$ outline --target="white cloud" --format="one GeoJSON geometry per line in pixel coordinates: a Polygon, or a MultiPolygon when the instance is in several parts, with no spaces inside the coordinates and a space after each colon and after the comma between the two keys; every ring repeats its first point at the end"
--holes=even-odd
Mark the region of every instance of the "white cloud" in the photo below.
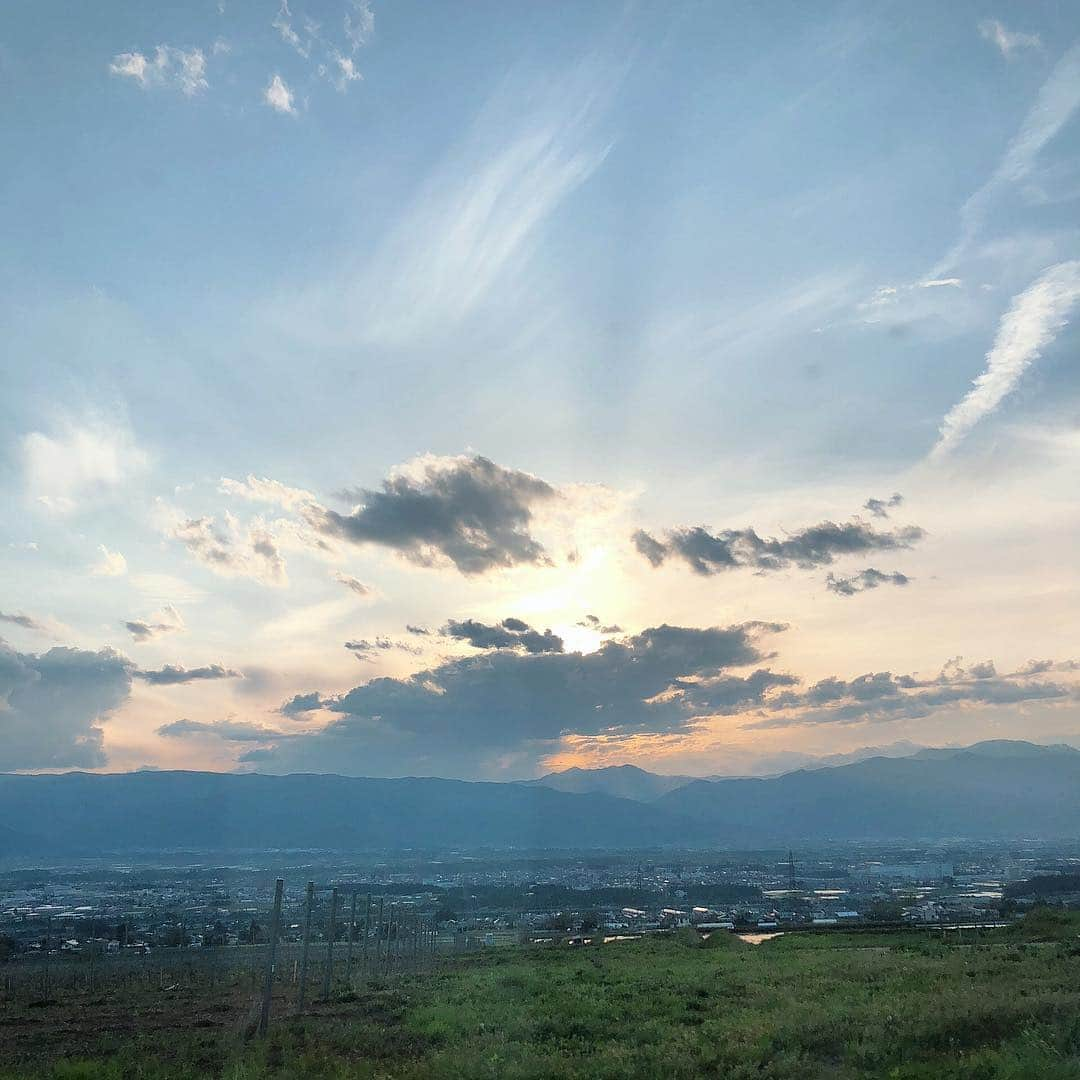
{"type": "Polygon", "coordinates": [[[1009,311],[1003,316],[993,345],[986,357],[986,368],[975,381],[972,389],[945,417],[940,430],[940,437],[931,454],[939,458],[956,447],[980,420],[994,412],[1016,385],[1023,374],[1067,322],[1072,308],[1080,297],[1080,261],[1070,261],[1053,266],[1014,299],[1009,311]]]}
{"type": "Polygon", "coordinates": [[[124,425],[92,418],[79,422],[64,420],[55,433],[32,432],[24,437],[21,446],[26,486],[29,494],[42,504],[57,512],[70,512],[83,500],[100,496],[109,489],[118,487],[145,469],[149,462],[148,456],[136,443],[132,432],[124,425]]]}
{"type": "MultiPolygon", "coordinates": [[[[208,88],[205,53],[198,48],[187,51],[166,45],[156,46],[152,59],[140,52],[121,53],[115,56],[109,65],[109,70],[113,75],[132,79],[144,89],[155,87],[166,87],[178,89],[186,96],[192,97],[208,88]]],[[[222,51],[215,42],[214,51],[215,55],[222,51]]]]}
{"type": "Polygon", "coordinates": [[[1057,135],[1080,107],[1080,43],[1076,43],[1063,55],[1040,90],[1037,99],[989,180],[967,200],[961,210],[961,234],[955,245],[929,276],[937,279],[958,263],[981,228],[993,202],[1003,190],[1025,179],[1031,172],[1039,154],[1057,135]]]}
{"type": "Polygon", "coordinates": [[[367,43],[374,30],[374,14],[371,9],[370,0],[348,0],[346,12],[344,18],[344,33],[354,52],[367,43]]]}
{"type": "Polygon", "coordinates": [[[291,115],[296,115],[293,92],[282,79],[280,75],[275,73],[265,90],[263,97],[266,104],[279,113],[291,115]]]}
{"type": "Polygon", "coordinates": [[[552,80],[556,90],[537,93],[535,88],[505,89],[482,113],[469,138],[434,171],[351,291],[354,326],[365,339],[391,344],[443,331],[471,315],[500,283],[525,289],[518,271],[536,243],[547,220],[567,198],[594,174],[606,157],[608,147],[596,137],[595,128],[618,76],[608,71],[585,70],[574,79],[552,80]]]}
{"type": "Polygon", "coordinates": [[[102,543],[98,548],[100,559],[91,566],[90,572],[95,576],[115,577],[124,575],[127,570],[127,561],[123,554],[111,551],[102,543]]]}
{"type": "Polygon", "coordinates": [[[299,55],[305,59],[309,57],[314,39],[314,31],[318,29],[313,23],[307,23],[307,38],[301,38],[300,34],[295,30],[291,22],[292,16],[287,0],[282,0],[278,13],[272,23],[273,28],[277,30],[283,41],[295,50],[299,55]]]}
{"type": "Polygon", "coordinates": [[[1010,59],[1015,52],[1025,49],[1041,49],[1042,43],[1040,35],[1014,31],[1010,31],[997,19],[988,19],[980,22],[978,27],[980,35],[986,40],[992,42],[1006,59],[1010,59]]]}
{"type": "Polygon", "coordinates": [[[286,509],[297,509],[316,502],[314,495],[306,490],[291,487],[273,479],[249,475],[243,482],[223,477],[219,485],[219,491],[223,494],[243,498],[250,501],[270,503],[286,509]]]}

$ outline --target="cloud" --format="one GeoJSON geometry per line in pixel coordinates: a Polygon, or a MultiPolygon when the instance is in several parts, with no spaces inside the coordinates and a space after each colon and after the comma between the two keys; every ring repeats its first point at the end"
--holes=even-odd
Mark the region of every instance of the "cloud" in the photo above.
{"type": "Polygon", "coordinates": [[[819,681],[803,691],[785,691],[771,697],[760,711],[762,718],[743,725],[748,730],[783,728],[804,725],[877,723],[923,718],[945,709],[1010,706],[1031,702],[1049,702],[1068,706],[1080,700],[1080,688],[1074,685],[1040,680],[1027,669],[999,676],[992,661],[983,661],[965,669],[956,658],[947,663],[936,679],[920,680],[911,675],[895,675],[889,672],[868,673],[851,680],[832,677],[819,681]]]}
{"type": "Polygon", "coordinates": [[[344,33],[353,51],[357,50],[367,44],[374,31],[374,16],[369,0],[348,0],[344,21],[344,33]]]}
{"type": "Polygon", "coordinates": [[[378,490],[363,489],[344,493],[358,504],[346,515],[322,508],[308,510],[307,520],[315,529],[355,544],[373,544],[391,548],[418,565],[428,567],[450,562],[463,574],[470,575],[521,564],[549,564],[549,560],[542,545],[528,533],[535,506],[554,500],[557,492],[549,484],[529,474],[500,466],[483,457],[427,457],[419,458],[408,467],[394,472],[378,490]]]}
{"type": "Polygon", "coordinates": [[[90,567],[90,573],[95,576],[115,577],[124,575],[127,570],[127,560],[121,553],[109,551],[105,544],[98,545],[99,560],[90,567]]]}
{"type": "Polygon", "coordinates": [[[358,596],[366,598],[370,598],[373,594],[374,590],[369,586],[363,583],[356,578],[346,574],[338,572],[334,576],[336,580],[358,596]]]}
{"type": "Polygon", "coordinates": [[[487,625],[470,619],[462,621],[451,620],[442,628],[441,634],[454,639],[466,641],[476,649],[517,649],[534,654],[564,651],[564,641],[549,629],[541,633],[520,620],[513,618],[507,618],[497,625],[487,625]]]}
{"type": "Polygon", "coordinates": [[[362,269],[348,282],[333,281],[310,297],[318,313],[302,312],[302,318],[329,319],[350,338],[390,347],[435,340],[459,327],[500,291],[534,304],[524,270],[553,214],[600,168],[610,145],[597,136],[597,127],[621,75],[593,62],[582,62],[564,73],[545,73],[543,84],[530,84],[511,74],[482,110],[469,134],[429,175],[407,209],[362,269]]]}
{"type": "Polygon", "coordinates": [[[135,642],[142,643],[172,632],[182,631],[185,627],[184,621],[179,611],[171,605],[165,605],[161,612],[154,616],[149,620],[130,620],[124,622],[124,626],[132,635],[135,642]]]}
{"type": "Polygon", "coordinates": [[[670,557],[682,558],[697,574],[710,575],[737,568],[748,567],[761,571],[774,571],[793,565],[806,569],[831,564],[836,557],[909,548],[924,537],[924,531],[916,526],[880,531],[858,520],[842,524],[826,521],[782,538],[761,538],[753,528],[731,529],[713,533],[701,526],[668,530],[663,541],[640,529],[631,537],[635,547],[654,567],[659,567],[670,557]]]}
{"type": "Polygon", "coordinates": [[[418,656],[421,650],[407,643],[380,636],[374,639],[355,639],[344,642],[344,647],[355,655],[358,660],[365,661],[372,660],[378,652],[383,651],[399,650],[418,656]]]}
{"type": "Polygon", "coordinates": [[[367,0],[347,0],[339,37],[332,31],[324,35],[321,24],[308,16],[300,16],[298,24],[287,0],[282,0],[272,25],[284,42],[306,61],[315,58],[314,69],[317,75],[330,81],[338,91],[344,93],[350,83],[362,79],[353,57],[368,42],[374,31],[374,15],[367,0]]]}
{"type": "Polygon", "coordinates": [[[218,490],[223,494],[251,501],[272,504],[287,510],[298,510],[317,501],[311,492],[290,486],[269,478],[248,475],[245,480],[239,481],[224,477],[220,480],[218,490]]]}
{"type": "Polygon", "coordinates": [[[1080,661],[1070,660],[1058,661],[1046,659],[1047,660],[1030,660],[1017,673],[1023,675],[1034,675],[1052,672],[1069,672],[1080,671],[1080,661]]]}
{"type": "Polygon", "coordinates": [[[231,742],[266,742],[281,736],[280,732],[261,724],[230,719],[208,722],[185,719],[180,719],[157,727],[157,734],[171,738],[185,738],[210,736],[231,742]]]}
{"type": "Polygon", "coordinates": [[[583,620],[579,621],[576,625],[583,628],[590,629],[602,634],[613,634],[622,633],[622,628],[616,624],[607,625],[603,625],[598,617],[592,614],[587,614],[583,620]]]}
{"type": "Polygon", "coordinates": [[[978,25],[979,34],[986,40],[993,43],[999,50],[1005,59],[1011,59],[1014,53],[1027,49],[1042,49],[1042,42],[1039,35],[1015,31],[1010,31],[997,19],[987,19],[981,21],[978,25]]]}
{"type": "Polygon", "coordinates": [[[886,500],[871,497],[864,504],[864,509],[868,510],[873,516],[881,518],[887,518],[890,510],[903,504],[903,496],[899,493],[894,493],[891,497],[886,500]]]}
{"type": "Polygon", "coordinates": [[[277,771],[310,770],[400,774],[409,770],[479,775],[499,769],[496,762],[508,754],[539,755],[549,752],[566,731],[581,734],[686,731],[701,714],[733,711],[760,702],[771,688],[792,684],[792,677],[759,669],[744,677],[727,670],[752,665],[764,659],[759,640],[784,628],[778,624],[748,623],[741,625],[700,629],[662,625],[603,645],[593,653],[549,652],[535,654],[508,647],[450,660],[405,678],[375,678],[336,698],[322,699],[323,706],[340,716],[325,728],[282,741],[273,753],[259,757],[259,766],[277,771]]]}
{"type": "Polygon", "coordinates": [[[292,699],[281,706],[278,711],[283,715],[295,718],[307,713],[323,709],[327,703],[319,692],[310,692],[295,695],[292,699]]]}
{"type": "Polygon", "coordinates": [[[0,770],[67,768],[96,768],[106,763],[101,724],[129,698],[134,667],[130,660],[108,648],[95,652],[57,646],[40,655],[19,653],[0,641],[0,770]]]}
{"type": "Polygon", "coordinates": [[[1080,105],[1080,42],[1070,47],[1059,60],[1042,86],[1036,100],[992,175],[964,204],[960,211],[961,225],[960,235],[954,246],[928,276],[932,278],[940,278],[963,258],[981,228],[994,202],[1000,194],[1026,178],[1032,170],[1041,151],[1052,141],[1071,119],[1080,105]]]}
{"type": "Polygon", "coordinates": [[[124,422],[91,416],[80,420],[62,419],[52,433],[33,431],[22,438],[21,445],[25,482],[28,493],[41,504],[59,513],[71,512],[85,502],[99,499],[129,481],[147,468],[150,458],[137,444],[132,433],[124,422]]]}
{"type": "Polygon", "coordinates": [[[269,586],[283,586],[287,584],[286,565],[270,527],[262,518],[255,517],[245,529],[232,514],[225,512],[221,526],[211,517],[187,518],[177,511],[165,509],[163,513],[165,535],[181,542],[193,557],[217,574],[224,576],[246,577],[269,586]]]}
{"type": "Polygon", "coordinates": [[[826,577],[826,588],[830,591],[842,596],[849,596],[869,590],[875,589],[884,584],[890,584],[898,586],[906,586],[912,581],[909,577],[899,572],[882,572],[871,566],[854,575],[846,577],[838,577],[831,573],[826,577]]]}
{"type": "Polygon", "coordinates": [[[294,93],[283,80],[279,74],[275,73],[263,93],[264,103],[280,114],[295,115],[297,111],[294,105],[294,93]]]}
{"type": "Polygon", "coordinates": [[[172,685],[185,684],[197,681],[210,681],[243,677],[241,673],[227,668],[219,663],[190,669],[174,665],[166,665],[160,669],[150,669],[138,670],[134,672],[137,677],[153,685],[172,685]]]}
{"type": "MultiPolygon", "coordinates": [[[[109,66],[110,73],[116,76],[131,79],[144,89],[161,87],[177,89],[186,96],[192,97],[209,88],[206,76],[206,59],[202,50],[197,48],[187,51],[166,45],[156,47],[152,59],[140,52],[121,53],[114,57],[109,66]]],[[[215,55],[223,51],[215,46],[215,55]]]]}
{"type": "Polygon", "coordinates": [[[939,439],[932,451],[932,457],[940,458],[952,451],[980,421],[995,411],[1015,387],[1024,373],[1066,324],[1080,293],[1080,259],[1052,266],[1025,290],[1014,298],[1010,309],[1002,318],[992,347],[986,355],[986,368],[976,379],[969,393],[947,413],[941,425],[939,439]]]}
{"type": "Polygon", "coordinates": [[[408,633],[418,636],[429,636],[432,632],[426,628],[419,626],[407,624],[406,629],[408,633]]]}
{"type": "Polygon", "coordinates": [[[51,632],[46,625],[30,616],[23,613],[6,613],[0,610],[0,622],[5,622],[19,627],[28,630],[41,633],[49,633],[51,632]]]}

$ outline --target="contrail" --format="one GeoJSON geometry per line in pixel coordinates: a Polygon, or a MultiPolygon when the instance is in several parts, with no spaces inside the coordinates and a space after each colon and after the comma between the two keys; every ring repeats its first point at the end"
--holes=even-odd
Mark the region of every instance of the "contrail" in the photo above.
{"type": "Polygon", "coordinates": [[[976,379],[969,393],[949,411],[942,422],[939,439],[931,453],[931,458],[941,458],[955,448],[979,421],[993,412],[1014,388],[1025,371],[1066,324],[1073,306],[1080,297],[1080,260],[1072,260],[1050,267],[1025,290],[1015,297],[1009,310],[1002,318],[992,347],[986,355],[987,367],[976,379]]]}

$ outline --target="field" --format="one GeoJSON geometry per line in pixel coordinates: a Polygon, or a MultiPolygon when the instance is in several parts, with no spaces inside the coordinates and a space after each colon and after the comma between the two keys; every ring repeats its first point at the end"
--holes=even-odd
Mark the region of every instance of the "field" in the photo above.
{"type": "Polygon", "coordinates": [[[291,1017],[287,989],[275,1001],[276,1018],[266,1039],[253,1037],[252,980],[243,978],[206,986],[133,987],[56,1004],[6,1003],[0,1016],[0,1077],[48,1077],[54,1080],[166,1080],[215,1076],[236,1080],[266,1077],[521,1078],[727,1077],[738,1078],[888,1077],[892,1080],[989,1080],[993,1078],[1080,1079],[1080,917],[1037,911],[1023,925],[960,940],[916,932],[890,935],[786,935],[752,947],[725,933],[700,944],[695,934],[575,948],[529,947],[499,949],[439,961],[433,969],[340,984],[328,1002],[315,1002],[302,1018],[291,1017]]]}

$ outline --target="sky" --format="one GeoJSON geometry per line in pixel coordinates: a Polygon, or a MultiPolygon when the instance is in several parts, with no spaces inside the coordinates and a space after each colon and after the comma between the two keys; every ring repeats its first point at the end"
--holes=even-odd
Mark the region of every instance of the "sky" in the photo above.
{"type": "Polygon", "coordinates": [[[1065,3],[415,3],[408,0],[214,0],[17,5],[0,26],[0,371],[0,771],[171,768],[511,780],[566,767],[631,763],[660,772],[741,776],[870,746],[965,744],[994,737],[1080,744],[1080,215],[1080,9],[1065,3]]]}

